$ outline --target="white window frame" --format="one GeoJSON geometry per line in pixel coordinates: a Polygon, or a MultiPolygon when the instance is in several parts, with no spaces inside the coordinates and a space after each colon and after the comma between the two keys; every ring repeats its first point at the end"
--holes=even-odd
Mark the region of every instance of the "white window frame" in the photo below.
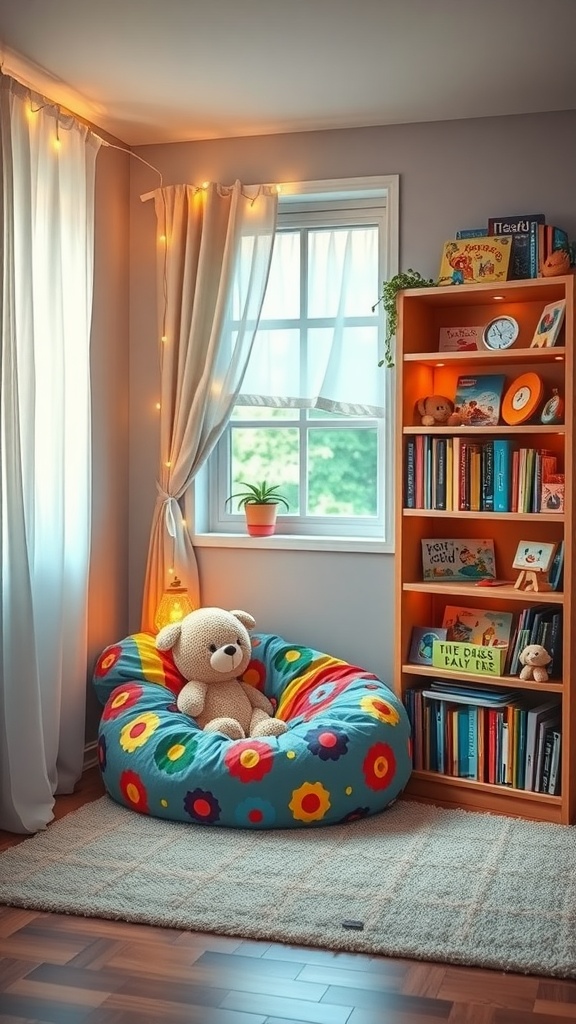
{"type": "MultiPolygon", "coordinates": [[[[393,484],[393,454],[394,404],[393,370],[374,368],[385,375],[385,415],[379,424],[381,450],[385,459],[380,478],[380,499],[383,509],[383,525],[371,536],[339,536],[334,533],[335,522],[320,518],[314,534],[288,533],[283,531],[290,518],[279,515],[276,534],[266,538],[247,537],[243,515],[229,513],[218,496],[221,492],[228,464],[223,452],[226,434],[195,481],[194,496],[185,505],[185,517],[196,524],[192,538],[195,545],[204,546],[315,550],[393,552],[393,484]]],[[[376,201],[382,208],[382,229],[383,241],[380,254],[379,281],[385,280],[398,272],[399,200],[399,175],[378,176],[284,183],[280,187],[280,205],[296,214],[303,209],[309,213],[311,203],[322,203],[324,208],[335,209],[345,207],[350,199],[360,200],[360,204],[373,209],[376,201]]],[[[382,340],[384,335],[384,312],[379,305],[379,324],[382,340]]],[[[350,420],[348,426],[354,428],[354,421],[350,420]]],[[[249,426],[252,420],[241,424],[249,426]]]]}

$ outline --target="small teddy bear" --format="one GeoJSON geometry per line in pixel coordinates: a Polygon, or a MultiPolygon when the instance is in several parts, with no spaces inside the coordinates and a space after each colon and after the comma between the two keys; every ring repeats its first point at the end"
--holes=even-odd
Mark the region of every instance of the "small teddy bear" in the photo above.
{"type": "Polygon", "coordinates": [[[546,666],[552,661],[552,657],[541,644],[530,644],[523,649],[519,656],[520,663],[524,666],[521,670],[519,675],[520,679],[527,681],[532,679],[537,682],[546,682],[549,678],[546,666]]]}
{"type": "Polygon", "coordinates": [[[451,400],[441,395],[434,395],[419,399],[417,403],[417,411],[421,418],[421,422],[423,426],[443,425],[456,426],[461,424],[461,418],[459,414],[454,412],[454,406],[451,400]]]}
{"type": "Polygon", "coordinates": [[[273,717],[273,706],[263,693],[240,679],[250,661],[252,649],[248,630],[254,628],[255,620],[249,613],[239,610],[229,611],[213,607],[206,607],[191,612],[179,622],[167,625],[160,630],[155,641],[157,649],[163,651],[171,650],[175,666],[187,681],[177,698],[178,709],[193,718],[203,731],[221,733],[233,740],[251,736],[278,736],[288,730],[286,723],[273,717]]]}

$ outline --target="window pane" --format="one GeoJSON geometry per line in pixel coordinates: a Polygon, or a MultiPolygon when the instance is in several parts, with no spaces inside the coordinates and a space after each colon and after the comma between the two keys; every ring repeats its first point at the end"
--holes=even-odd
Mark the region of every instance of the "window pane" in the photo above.
{"type": "MultiPolygon", "coordinates": [[[[240,482],[259,483],[265,480],[269,485],[276,484],[290,505],[290,513],[299,514],[299,432],[297,428],[252,428],[231,426],[232,458],[231,462],[232,490],[228,493],[233,493],[240,482]]],[[[232,502],[232,512],[237,512],[237,506],[232,502]]]]}
{"type": "Polygon", "coordinates": [[[311,230],[308,237],[309,257],[308,289],[309,293],[309,316],[314,317],[361,316],[372,315],[372,307],[379,292],[378,271],[378,230],[376,226],[351,228],[311,230]]]}
{"type": "Polygon", "coordinates": [[[291,409],[263,407],[261,406],[240,406],[236,405],[232,411],[231,419],[237,421],[243,421],[268,420],[272,419],[283,420],[293,420],[298,417],[298,412],[291,409]]]}
{"type": "Polygon", "coordinates": [[[247,395],[283,396],[289,398],[300,394],[300,330],[281,329],[271,330],[260,328],[256,335],[249,365],[242,384],[242,394],[247,395]]]}
{"type": "Polygon", "coordinates": [[[378,446],[377,432],[375,428],[357,429],[310,429],[309,440],[308,477],[309,485],[309,515],[372,517],[377,516],[378,446]]]}
{"type": "Polygon", "coordinates": [[[299,317],[300,307],[300,233],[296,231],[281,231],[276,234],[268,283],[261,316],[261,320],[272,319],[294,319],[299,317]]]}

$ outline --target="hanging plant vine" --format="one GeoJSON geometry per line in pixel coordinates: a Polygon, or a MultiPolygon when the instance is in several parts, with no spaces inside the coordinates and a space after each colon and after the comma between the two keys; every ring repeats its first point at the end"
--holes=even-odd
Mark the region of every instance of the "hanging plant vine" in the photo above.
{"type": "Polygon", "coordinates": [[[426,279],[420,273],[409,268],[407,271],[396,274],[388,281],[384,281],[382,294],[372,308],[373,313],[381,302],[386,315],[386,330],[384,342],[384,358],[378,362],[378,366],[384,366],[391,369],[394,365],[392,353],[392,339],[395,337],[398,323],[397,295],[400,290],[411,288],[436,286],[437,282],[432,279],[426,279]]]}

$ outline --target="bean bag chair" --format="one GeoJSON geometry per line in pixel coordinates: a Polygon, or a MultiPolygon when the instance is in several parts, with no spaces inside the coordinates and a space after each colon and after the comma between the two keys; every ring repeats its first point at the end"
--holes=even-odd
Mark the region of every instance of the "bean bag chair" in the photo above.
{"type": "Polygon", "coordinates": [[[315,650],[290,643],[274,634],[254,633],[251,638],[253,655],[242,679],[263,691],[273,704],[276,715],[290,726],[282,736],[237,740],[202,731],[194,721],[179,711],[175,699],[186,681],[175,666],[170,652],[157,651],[152,634],[138,633],[106,648],[97,661],[92,682],[103,705],[98,742],[99,763],[106,791],[113,800],[135,811],[171,820],[243,828],[296,828],[343,823],[380,812],[398,798],[411,773],[409,717],[393,691],[372,673],[315,650]]]}

